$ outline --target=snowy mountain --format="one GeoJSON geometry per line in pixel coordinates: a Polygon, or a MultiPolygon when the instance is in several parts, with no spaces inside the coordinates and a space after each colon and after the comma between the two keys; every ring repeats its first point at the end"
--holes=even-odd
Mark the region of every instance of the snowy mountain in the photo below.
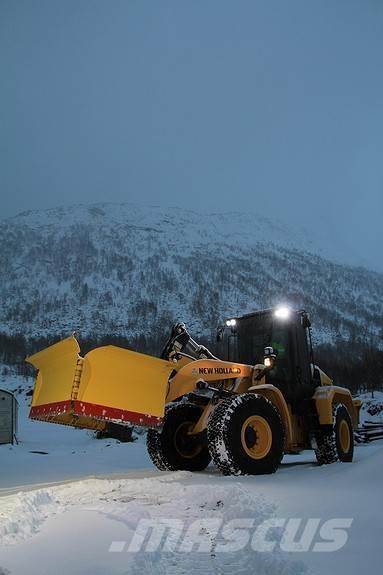
{"type": "Polygon", "coordinates": [[[23,213],[0,223],[0,331],[8,334],[23,333],[27,336],[68,334],[75,330],[82,336],[166,334],[174,320],[184,320],[196,336],[209,335],[223,318],[286,302],[296,307],[305,307],[312,315],[318,340],[331,341],[338,337],[379,338],[383,332],[383,274],[337,263],[335,252],[324,257],[308,234],[269,220],[260,213],[256,215],[239,213],[213,214],[196,213],[175,208],[143,207],[130,204],[110,204],[106,203],[23,213]]]}

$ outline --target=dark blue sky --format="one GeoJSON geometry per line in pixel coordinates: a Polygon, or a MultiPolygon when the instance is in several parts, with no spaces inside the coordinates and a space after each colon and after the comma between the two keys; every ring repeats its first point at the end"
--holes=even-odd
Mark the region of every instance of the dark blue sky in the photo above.
{"type": "Polygon", "coordinates": [[[173,205],[210,211],[250,211],[261,217],[263,213],[326,230],[372,267],[383,269],[383,2],[379,0],[175,0],[171,1],[119,0],[0,0],[0,186],[2,218],[24,210],[78,202],[130,200],[148,204],[173,205]]]}

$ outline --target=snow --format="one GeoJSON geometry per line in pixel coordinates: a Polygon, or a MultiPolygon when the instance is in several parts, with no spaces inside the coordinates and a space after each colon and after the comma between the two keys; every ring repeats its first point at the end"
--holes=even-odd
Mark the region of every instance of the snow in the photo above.
{"type": "MultiPolygon", "coordinates": [[[[30,398],[26,398],[22,395],[17,395],[19,406],[19,430],[18,435],[19,445],[0,445],[0,455],[1,465],[8,471],[0,474],[0,494],[9,488],[37,483],[43,483],[74,479],[94,474],[124,473],[130,469],[147,468],[150,464],[143,438],[139,437],[134,443],[127,444],[111,439],[95,440],[93,432],[73,428],[49,423],[28,420],[30,398]]],[[[7,376],[7,389],[12,391],[19,386],[20,378],[7,376]]],[[[5,381],[0,378],[0,387],[5,388],[5,381]]],[[[27,381],[32,385],[32,379],[27,381]]]]}
{"type": "MultiPolygon", "coordinates": [[[[173,207],[161,207],[157,205],[146,205],[130,202],[119,203],[103,202],[92,204],[76,204],[43,210],[23,212],[11,218],[0,220],[0,224],[15,224],[22,227],[29,226],[33,229],[39,229],[43,225],[47,233],[58,223],[62,231],[75,225],[82,226],[96,222],[100,225],[104,223],[106,215],[112,221],[114,226],[133,226],[136,230],[143,229],[162,234],[167,223],[178,242],[181,237],[185,248],[202,239],[209,241],[213,238],[225,243],[229,229],[231,240],[236,246],[253,245],[258,242],[269,243],[315,254],[337,262],[354,266],[362,266],[367,264],[355,251],[351,255],[348,247],[330,226],[309,227],[288,223],[277,218],[273,213],[271,217],[261,211],[254,213],[236,211],[207,213],[202,211],[173,207]]],[[[378,261],[372,268],[382,271],[378,261]]]]}
{"type": "MultiPolygon", "coordinates": [[[[204,473],[158,472],[149,461],[142,436],[132,444],[120,444],[114,440],[96,440],[87,432],[50,424],[30,421],[26,418],[29,403],[20,395],[20,414],[19,445],[0,447],[0,574],[19,575],[120,575],[150,573],[161,575],[191,573],[288,575],[333,573],[355,575],[368,567],[370,572],[380,572],[383,554],[380,542],[383,469],[383,441],[356,446],[354,463],[317,467],[313,452],[309,451],[297,456],[286,456],[277,474],[254,477],[223,477],[211,466],[204,473]],[[214,524],[235,519],[253,520],[255,527],[272,518],[319,520],[321,525],[329,519],[346,518],[353,520],[346,545],[337,552],[283,551],[278,544],[273,552],[256,552],[248,545],[242,551],[222,553],[216,552],[222,535],[215,535],[214,524]],[[205,552],[158,551],[134,553],[127,550],[140,520],[149,519],[182,521],[188,528],[196,519],[207,522],[204,530],[205,552]],[[39,455],[30,451],[43,451],[48,455],[39,455]]],[[[21,381],[14,377],[11,387],[18,387],[21,381]]],[[[383,394],[378,394],[375,401],[381,401],[383,394]]]]}
{"type": "Polygon", "coordinates": [[[360,416],[361,423],[365,423],[370,422],[383,424],[383,391],[374,391],[373,394],[371,392],[362,394],[359,396],[362,401],[362,405],[361,409],[360,416]]]}

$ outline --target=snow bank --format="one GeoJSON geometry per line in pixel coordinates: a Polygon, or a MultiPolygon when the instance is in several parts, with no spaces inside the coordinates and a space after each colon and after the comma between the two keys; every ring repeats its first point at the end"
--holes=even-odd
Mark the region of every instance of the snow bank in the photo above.
{"type": "Polygon", "coordinates": [[[383,423],[383,391],[375,391],[373,398],[371,393],[366,393],[359,396],[362,401],[362,405],[361,409],[360,416],[361,423],[370,422],[379,423],[383,423]]]}

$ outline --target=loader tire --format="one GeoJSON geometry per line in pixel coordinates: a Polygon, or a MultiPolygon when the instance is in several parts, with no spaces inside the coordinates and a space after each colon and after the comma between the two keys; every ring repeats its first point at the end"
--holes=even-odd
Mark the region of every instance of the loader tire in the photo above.
{"type": "Polygon", "coordinates": [[[338,459],[337,456],[335,440],[334,432],[331,428],[330,430],[322,430],[318,432],[315,437],[315,441],[316,445],[314,449],[317,461],[319,465],[335,463],[338,459]]]}
{"type": "Polygon", "coordinates": [[[284,427],[279,413],[272,403],[262,396],[251,393],[246,393],[221,401],[210,417],[207,434],[209,450],[214,463],[224,475],[250,475],[275,473],[283,457],[284,437],[284,427]]]}
{"type": "Polygon", "coordinates": [[[341,462],[352,462],[353,458],[354,449],[353,426],[351,418],[347,407],[343,404],[338,404],[335,408],[335,435],[336,447],[338,458],[341,462]]]}
{"type": "Polygon", "coordinates": [[[207,467],[210,462],[210,456],[207,445],[205,434],[200,434],[193,436],[188,435],[188,431],[191,430],[200,417],[203,411],[199,406],[189,403],[174,403],[167,406],[164,419],[164,423],[160,431],[152,429],[147,432],[147,449],[150,457],[154,465],[159,469],[165,471],[187,470],[190,471],[201,471],[207,467]]]}
{"type": "Polygon", "coordinates": [[[317,460],[320,465],[333,463],[337,461],[347,462],[351,462],[353,458],[354,446],[352,421],[348,411],[345,405],[341,403],[336,403],[333,407],[333,425],[329,428],[319,431],[316,435],[316,448],[314,449],[317,460]]]}

